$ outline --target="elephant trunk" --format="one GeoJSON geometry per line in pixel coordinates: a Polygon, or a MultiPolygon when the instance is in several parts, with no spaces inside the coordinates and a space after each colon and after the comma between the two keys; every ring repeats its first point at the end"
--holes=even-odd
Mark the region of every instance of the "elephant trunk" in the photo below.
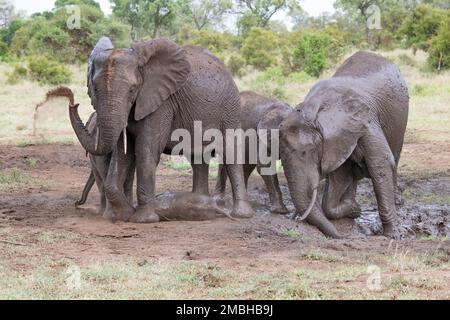
{"type": "Polygon", "coordinates": [[[314,172],[314,168],[298,170],[303,164],[292,163],[292,159],[284,159],[284,164],[285,172],[291,196],[297,212],[303,213],[301,218],[306,219],[307,222],[315,226],[328,237],[336,238],[340,238],[339,233],[335,227],[324,215],[319,206],[316,205],[317,191],[319,180],[319,174],[317,171],[317,177],[310,173],[314,172]]]}
{"type": "Polygon", "coordinates": [[[122,130],[121,131],[122,126],[117,126],[113,124],[118,121],[112,121],[115,119],[102,119],[99,114],[97,118],[97,127],[91,134],[83,123],[78,112],[78,105],[70,106],[69,112],[71,124],[81,144],[86,151],[91,154],[100,156],[108,154],[112,151],[118,140],[122,130]],[[114,129],[115,127],[119,127],[119,130],[114,129]]]}

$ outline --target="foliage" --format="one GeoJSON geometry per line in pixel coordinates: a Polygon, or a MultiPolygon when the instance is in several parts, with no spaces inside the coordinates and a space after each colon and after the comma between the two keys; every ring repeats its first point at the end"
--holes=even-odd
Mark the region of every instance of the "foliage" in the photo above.
{"type": "Polygon", "coordinates": [[[71,78],[71,74],[70,70],[63,65],[57,62],[44,57],[30,57],[28,63],[29,74],[32,79],[42,84],[47,84],[54,85],[65,84],[70,83],[71,78]]]}
{"type": "Polygon", "coordinates": [[[72,29],[67,28],[67,20],[69,19],[70,13],[63,8],[57,9],[51,17],[47,19],[43,16],[36,16],[28,20],[16,31],[11,44],[11,51],[19,56],[36,55],[51,56],[61,62],[70,63],[86,61],[89,53],[95,44],[102,35],[107,35],[111,37],[114,42],[123,45],[128,45],[129,41],[129,30],[127,26],[118,21],[113,18],[105,18],[102,12],[97,7],[80,4],[81,18],[80,27],[72,29]]]}
{"type": "Polygon", "coordinates": [[[241,52],[247,63],[254,66],[256,68],[261,70],[265,70],[276,62],[277,54],[278,39],[275,33],[270,30],[255,27],[251,29],[247,37],[244,41],[241,50],[241,52]]]}
{"type": "Polygon", "coordinates": [[[296,46],[294,53],[294,66],[296,70],[303,70],[308,74],[318,78],[327,66],[327,61],[331,51],[332,45],[332,38],[326,33],[322,31],[309,31],[301,34],[296,46]]]}
{"type": "Polygon", "coordinates": [[[257,23],[253,26],[260,27],[267,27],[269,22],[275,13],[283,9],[287,8],[288,2],[287,0],[238,0],[238,7],[245,11],[246,14],[243,16],[252,16],[252,18],[257,23]]]}
{"type": "Polygon", "coordinates": [[[177,39],[180,44],[191,44],[200,46],[206,48],[214,54],[219,55],[229,48],[230,44],[230,39],[231,35],[228,34],[206,29],[200,31],[194,28],[184,27],[181,31],[177,36],[177,39]]]}
{"type": "Polygon", "coordinates": [[[399,31],[405,38],[405,43],[407,47],[412,47],[417,50],[418,49],[427,50],[430,44],[429,40],[437,34],[442,21],[447,17],[450,16],[450,12],[443,10],[434,8],[428,5],[419,5],[414,10],[412,14],[406,18],[399,31]]]}
{"type": "Polygon", "coordinates": [[[27,77],[28,72],[27,68],[21,65],[16,65],[11,73],[7,73],[7,83],[11,85],[14,85],[19,83],[24,79],[27,77]]]}
{"type": "Polygon", "coordinates": [[[153,38],[160,37],[162,28],[165,27],[169,28],[174,21],[179,4],[177,0],[111,0],[114,15],[122,19],[132,27],[132,36],[134,40],[143,39],[147,36],[151,36],[153,38]]]}
{"type": "Polygon", "coordinates": [[[184,20],[194,26],[198,30],[202,30],[206,28],[211,28],[223,26],[224,19],[226,14],[230,12],[232,8],[232,0],[188,0],[181,2],[183,3],[181,11],[182,11],[184,20]]]}
{"type": "Polygon", "coordinates": [[[237,53],[233,53],[229,58],[227,65],[233,76],[243,76],[244,74],[244,69],[246,62],[244,58],[239,54],[237,53]]]}
{"type": "Polygon", "coordinates": [[[438,70],[450,68],[450,15],[442,23],[439,29],[438,33],[430,42],[428,62],[432,67],[438,70]]]}

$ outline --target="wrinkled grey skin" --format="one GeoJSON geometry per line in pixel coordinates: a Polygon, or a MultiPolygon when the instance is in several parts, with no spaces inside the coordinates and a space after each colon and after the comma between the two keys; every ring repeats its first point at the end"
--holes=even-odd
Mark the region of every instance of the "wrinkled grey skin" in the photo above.
{"type": "Polygon", "coordinates": [[[224,208],[220,207],[212,197],[195,193],[176,193],[166,192],[156,196],[156,205],[155,209],[162,221],[180,220],[187,221],[193,221],[212,220],[219,217],[227,217],[232,218],[224,208]]]}
{"type": "MultiPolygon", "coordinates": [[[[101,201],[99,209],[99,213],[106,219],[114,220],[121,219],[120,212],[120,207],[121,203],[116,204],[109,202],[106,196],[105,185],[108,180],[108,172],[111,165],[111,161],[112,153],[102,156],[98,156],[88,153],[91,165],[91,172],[83,190],[81,197],[74,205],[79,206],[85,204],[89,193],[95,182],[100,194],[101,201]],[[119,212],[117,216],[115,210],[119,212]]],[[[127,134],[129,150],[126,156],[123,151],[123,140],[120,140],[117,147],[121,150],[116,151],[121,154],[121,158],[122,164],[117,181],[113,181],[109,183],[117,183],[116,189],[120,191],[120,193],[125,195],[128,204],[133,205],[133,186],[135,170],[134,155],[133,146],[134,142],[131,134],[127,134]]],[[[87,131],[92,134],[95,132],[97,124],[97,115],[95,111],[90,117],[86,124],[87,131]]]]}
{"type": "Polygon", "coordinates": [[[328,219],[358,216],[360,210],[355,201],[355,193],[358,180],[366,176],[372,179],[385,236],[395,237],[396,214],[395,199],[397,168],[407,123],[409,99],[407,86],[397,67],[382,57],[369,52],[357,52],[340,67],[332,78],[320,82],[313,87],[305,99],[287,119],[280,125],[280,146],[281,156],[292,199],[298,212],[304,212],[312,200],[314,192],[322,178],[326,178],[327,186],[322,205],[316,200],[307,221],[320,229],[325,235],[336,238],[341,236],[328,219]]]}
{"type": "MultiPolygon", "coordinates": [[[[261,130],[267,130],[268,135],[267,140],[268,154],[271,154],[270,145],[271,138],[270,134],[272,129],[278,129],[280,123],[294,110],[288,105],[281,102],[250,91],[246,91],[240,93],[241,103],[241,124],[243,130],[255,129],[256,131],[261,130]]],[[[283,202],[282,195],[279,185],[277,174],[271,175],[261,175],[268,191],[271,204],[271,213],[286,214],[288,211],[283,202]]],[[[259,164],[249,164],[249,141],[246,140],[245,149],[246,147],[246,162],[248,163],[243,165],[244,169],[244,177],[246,188],[251,174],[256,168],[259,174],[264,166],[257,158],[259,164]]],[[[215,193],[219,195],[223,195],[226,189],[227,173],[224,166],[220,165],[218,171],[218,177],[216,185],[215,193]]],[[[273,159],[274,162],[279,159],[273,159]]]]}
{"type": "MultiPolygon", "coordinates": [[[[102,156],[112,152],[111,165],[108,171],[108,178],[104,186],[107,199],[120,212],[123,220],[140,223],[147,223],[159,221],[159,217],[155,212],[155,171],[163,151],[169,152],[178,142],[170,142],[170,136],[173,131],[180,128],[187,129],[193,138],[194,121],[202,121],[203,129],[216,128],[225,133],[225,129],[235,129],[240,127],[239,111],[240,107],[239,92],[230,74],[222,63],[205,49],[193,46],[180,47],[167,39],[158,39],[133,45],[131,49],[114,49],[109,38],[102,38],[94,49],[89,60],[88,91],[97,114],[98,140],[95,134],[90,134],[81,121],[76,107],[70,107],[70,119],[75,132],[81,144],[89,153],[102,156]],[[116,146],[121,136],[121,132],[130,125],[134,127],[133,134],[136,166],[138,206],[136,210],[126,201],[126,197],[117,187],[123,158],[116,146]]],[[[233,189],[234,202],[233,216],[243,218],[252,217],[254,212],[248,201],[244,182],[242,165],[231,164],[233,159],[225,159],[233,189]]],[[[208,163],[193,164],[193,192],[208,195],[208,163]]],[[[201,152],[204,150],[191,150],[192,154],[201,152]]]]}

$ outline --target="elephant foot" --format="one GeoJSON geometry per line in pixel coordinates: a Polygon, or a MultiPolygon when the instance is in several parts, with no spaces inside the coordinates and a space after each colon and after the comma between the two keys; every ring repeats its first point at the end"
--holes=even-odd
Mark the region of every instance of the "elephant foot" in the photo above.
{"type": "Polygon", "coordinates": [[[156,214],[154,207],[151,205],[146,205],[144,206],[139,206],[129,220],[130,222],[135,223],[155,223],[160,221],[160,217],[156,214]]]}
{"type": "Polygon", "coordinates": [[[276,214],[284,215],[289,213],[288,209],[286,208],[284,204],[277,203],[279,204],[272,204],[270,209],[271,213],[276,214]]]}
{"type": "Polygon", "coordinates": [[[102,214],[102,217],[107,220],[114,222],[115,220],[115,216],[113,211],[109,208],[108,208],[104,210],[102,214]]]}
{"type": "Polygon", "coordinates": [[[135,213],[135,209],[131,206],[126,206],[128,207],[122,208],[120,209],[116,215],[117,220],[127,222],[132,218],[135,213]]]}
{"type": "Polygon", "coordinates": [[[215,194],[214,193],[213,198],[218,206],[222,206],[222,207],[226,206],[225,194],[223,193],[217,193],[219,194],[215,194]]]}
{"type": "Polygon", "coordinates": [[[391,239],[397,239],[399,238],[399,234],[397,229],[396,228],[394,223],[389,223],[387,224],[383,224],[383,235],[388,238],[391,239]]]}
{"type": "Polygon", "coordinates": [[[316,226],[326,237],[337,239],[341,239],[342,237],[336,228],[331,221],[330,221],[320,212],[312,212],[308,217],[306,220],[309,224],[316,226]]]}
{"type": "Polygon", "coordinates": [[[234,206],[233,211],[231,215],[232,217],[244,219],[248,218],[252,218],[255,214],[255,213],[252,207],[248,201],[240,200],[236,200],[234,206]]]}
{"type": "Polygon", "coordinates": [[[356,219],[360,217],[362,211],[360,206],[355,202],[348,216],[348,217],[352,219],[356,219]]]}

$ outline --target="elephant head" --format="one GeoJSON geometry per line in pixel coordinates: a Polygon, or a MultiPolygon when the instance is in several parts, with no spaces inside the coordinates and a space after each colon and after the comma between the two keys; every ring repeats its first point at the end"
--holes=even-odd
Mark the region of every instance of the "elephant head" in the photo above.
{"type": "Polygon", "coordinates": [[[358,140],[366,129],[370,118],[369,109],[358,95],[348,92],[341,94],[338,89],[325,88],[324,90],[313,89],[305,100],[280,126],[280,153],[289,187],[290,193],[297,211],[303,213],[302,218],[307,218],[308,222],[316,226],[324,233],[329,236],[336,237],[340,236],[337,231],[324,215],[320,207],[316,205],[317,189],[322,178],[342,165],[351,155],[356,147],[358,140]]]}
{"type": "Polygon", "coordinates": [[[96,155],[104,155],[110,153],[116,145],[121,133],[127,127],[129,116],[134,107],[134,120],[139,121],[163,106],[165,101],[185,83],[190,72],[190,65],[182,48],[169,40],[161,39],[135,44],[129,49],[115,49],[108,38],[102,37],[91,53],[88,64],[88,92],[97,115],[97,128],[94,133],[90,134],[80,119],[76,106],[70,109],[71,123],[78,138],[83,147],[90,153],[96,155]]]}

